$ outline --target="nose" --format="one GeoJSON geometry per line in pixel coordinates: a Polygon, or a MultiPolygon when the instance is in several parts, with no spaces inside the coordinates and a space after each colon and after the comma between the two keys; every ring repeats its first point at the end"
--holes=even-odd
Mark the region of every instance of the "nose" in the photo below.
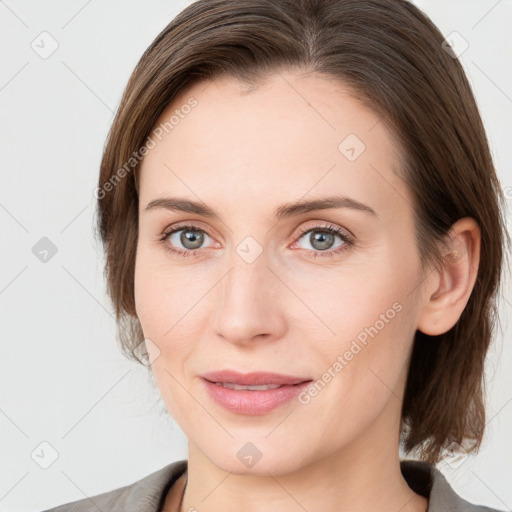
{"type": "Polygon", "coordinates": [[[285,287],[276,275],[275,270],[268,267],[266,259],[262,255],[255,261],[248,263],[236,255],[229,271],[217,288],[217,305],[213,319],[214,334],[233,344],[244,345],[252,343],[257,340],[271,341],[283,337],[287,331],[286,314],[286,300],[285,287]]]}

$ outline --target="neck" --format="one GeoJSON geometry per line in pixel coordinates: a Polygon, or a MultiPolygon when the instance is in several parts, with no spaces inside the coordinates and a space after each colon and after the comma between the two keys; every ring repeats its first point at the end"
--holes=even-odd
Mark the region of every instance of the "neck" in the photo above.
{"type": "MultiPolygon", "coordinates": [[[[203,512],[244,510],[248,512],[270,512],[286,510],[299,512],[316,510],[346,512],[378,510],[382,512],[427,512],[428,500],[410,489],[400,471],[398,436],[395,443],[375,443],[375,432],[368,432],[343,449],[328,454],[309,464],[300,467],[291,473],[279,474],[242,475],[222,470],[214,464],[193,444],[189,442],[187,485],[183,499],[182,511],[199,510],[203,512]]],[[[378,430],[383,426],[374,424],[372,430],[378,430]]]]}

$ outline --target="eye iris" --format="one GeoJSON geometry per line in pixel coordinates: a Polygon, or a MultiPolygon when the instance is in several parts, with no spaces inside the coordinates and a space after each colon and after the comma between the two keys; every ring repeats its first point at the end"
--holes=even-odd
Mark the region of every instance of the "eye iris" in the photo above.
{"type": "Polygon", "coordinates": [[[331,247],[334,241],[334,235],[330,233],[317,231],[311,233],[310,237],[310,241],[311,245],[317,249],[322,250],[327,249],[331,247]],[[317,245],[319,242],[320,246],[317,245]]]}
{"type": "Polygon", "coordinates": [[[194,249],[199,248],[202,244],[204,239],[204,235],[198,231],[190,230],[184,230],[180,236],[180,240],[187,249],[194,249]],[[191,246],[187,245],[191,242],[191,246]]]}

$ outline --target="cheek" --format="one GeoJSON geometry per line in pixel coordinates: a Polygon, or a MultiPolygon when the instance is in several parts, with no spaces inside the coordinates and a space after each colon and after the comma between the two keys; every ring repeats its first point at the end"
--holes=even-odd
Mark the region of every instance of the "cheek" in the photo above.
{"type": "Polygon", "coordinates": [[[134,283],[136,312],[147,338],[163,341],[176,337],[188,320],[187,313],[199,299],[196,287],[192,285],[193,281],[185,269],[170,265],[162,260],[162,256],[159,251],[139,248],[137,254],[134,283]]]}
{"type": "Polygon", "coordinates": [[[417,280],[417,269],[412,267],[397,269],[396,264],[386,263],[383,259],[379,265],[368,265],[357,268],[351,267],[338,272],[332,272],[325,279],[318,275],[304,276],[304,288],[297,291],[297,295],[302,296],[306,304],[310,304],[318,320],[322,334],[316,347],[323,353],[330,354],[349,349],[352,341],[357,340],[363,345],[373,339],[401,337],[404,328],[409,332],[408,325],[413,322],[410,309],[413,308],[413,297],[411,284],[417,280]],[[315,286],[310,285],[314,282],[315,286]]]}
{"type": "Polygon", "coordinates": [[[173,306],[178,302],[174,293],[172,295],[168,288],[168,284],[147,260],[142,257],[137,261],[135,275],[135,302],[137,315],[140,322],[146,343],[146,348],[150,357],[152,373],[169,410],[173,404],[167,402],[172,399],[173,394],[164,390],[172,384],[170,374],[175,375],[177,370],[169,364],[180,364],[186,353],[186,338],[181,337],[181,344],[175,332],[179,330],[178,306],[173,306]]]}
{"type": "Polygon", "coordinates": [[[135,302],[137,315],[141,324],[145,338],[151,340],[146,346],[152,362],[151,368],[162,399],[173,418],[180,423],[186,420],[182,405],[187,402],[188,397],[180,384],[184,381],[184,368],[193,351],[192,340],[197,339],[193,324],[189,320],[194,317],[194,311],[191,307],[193,293],[187,285],[187,280],[183,273],[171,269],[156,258],[151,252],[140,249],[137,254],[135,273],[135,302]]]}
{"type": "MultiPolygon", "coordinates": [[[[414,282],[418,281],[419,269],[412,256],[408,264],[397,265],[395,257],[390,252],[388,257],[383,256],[377,264],[357,269],[349,269],[345,272],[336,274],[336,281],[324,282],[323,293],[316,291],[308,295],[307,302],[316,306],[315,311],[332,333],[325,330],[315,343],[314,355],[319,379],[330,382],[325,386],[331,389],[326,393],[332,399],[350,406],[350,410],[356,410],[362,405],[373,401],[376,406],[385,402],[397,385],[406,365],[415,331],[417,297],[412,291],[414,282]]],[[[338,414],[333,410],[327,414],[338,414]]]]}
{"type": "Polygon", "coordinates": [[[134,288],[136,312],[143,329],[145,337],[157,340],[171,326],[165,325],[167,316],[165,311],[168,309],[168,302],[162,300],[162,281],[156,272],[152,271],[152,265],[143,257],[138,257],[135,272],[135,279],[134,288]]]}

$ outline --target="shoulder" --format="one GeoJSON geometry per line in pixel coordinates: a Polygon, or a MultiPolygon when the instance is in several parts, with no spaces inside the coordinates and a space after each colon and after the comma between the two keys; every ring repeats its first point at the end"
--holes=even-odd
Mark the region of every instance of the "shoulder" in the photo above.
{"type": "Polygon", "coordinates": [[[95,512],[99,510],[113,512],[158,512],[168,490],[172,485],[187,469],[187,460],[180,460],[170,464],[131,484],[116,489],[62,505],[49,509],[43,512],[95,512]]]}
{"type": "Polygon", "coordinates": [[[504,511],[480,505],[473,504],[465,500],[454,491],[442,473],[436,468],[430,465],[425,462],[413,460],[402,460],[400,464],[402,473],[409,486],[417,493],[429,498],[429,504],[427,512],[505,512],[504,511]]]}

